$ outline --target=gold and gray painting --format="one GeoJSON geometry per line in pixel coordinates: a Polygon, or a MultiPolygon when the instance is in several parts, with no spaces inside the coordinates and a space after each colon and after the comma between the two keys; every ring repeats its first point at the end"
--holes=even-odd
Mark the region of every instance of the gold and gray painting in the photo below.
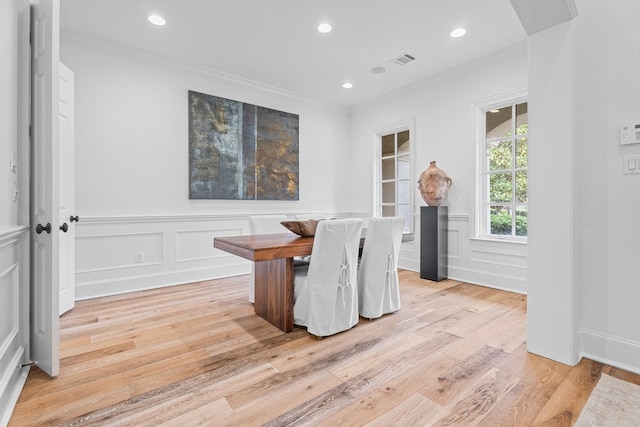
{"type": "Polygon", "coordinates": [[[205,94],[189,90],[189,199],[283,200],[299,200],[299,195],[299,115],[293,114],[205,94]]]}

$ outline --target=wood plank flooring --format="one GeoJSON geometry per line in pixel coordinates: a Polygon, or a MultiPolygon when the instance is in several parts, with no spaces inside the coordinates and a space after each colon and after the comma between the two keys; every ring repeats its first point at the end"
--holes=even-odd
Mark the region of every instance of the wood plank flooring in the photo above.
{"type": "Polygon", "coordinates": [[[447,426],[451,425],[518,426],[569,426],[575,421],[602,371],[640,385],[640,376],[585,359],[575,367],[569,367],[526,352],[526,296],[448,280],[437,282],[420,279],[417,273],[400,270],[402,310],[372,321],[361,319],[358,326],[346,332],[319,340],[310,337],[304,328],[297,327],[287,335],[254,314],[246,295],[249,275],[83,301],[61,318],[61,374],[52,380],[36,368],[31,371],[9,426],[261,426],[392,426],[447,426]]]}

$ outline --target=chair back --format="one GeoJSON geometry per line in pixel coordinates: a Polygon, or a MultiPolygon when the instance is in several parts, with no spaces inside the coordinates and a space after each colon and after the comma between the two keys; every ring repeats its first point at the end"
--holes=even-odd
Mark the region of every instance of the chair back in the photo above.
{"type": "Polygon", "coordinates": [[[338,220],[327,220],[319,222],[314,239],[310,263],[307,269],[296,269],[296,300],[294,306],[294,323],[307,327],[309,333],[320,337],[334,334],[348,329],[356,325],[359,319],[358,312],[357,285],[357,263],[362,227],[362,219],[342,219],[338,220]]]}
{"type": "Polygon", "coordinates": [[[397,270],[397,266],[404,225],[404,218],[398,217],[386,217],[382,218],[370,218],[368,225],[358,275],[359,314],[363,317],[371,319],[380,317],[384,314],[399,310],[401,305],[397,270]]]}

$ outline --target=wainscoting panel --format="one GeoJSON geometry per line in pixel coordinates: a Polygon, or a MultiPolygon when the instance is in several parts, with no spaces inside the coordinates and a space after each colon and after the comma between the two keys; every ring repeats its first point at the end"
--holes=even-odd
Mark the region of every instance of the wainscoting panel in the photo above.
{"type": "Polygon", "coordinates": [[[156,232],[97,235],[85,235],[76,237],[76,272],[80,273],[137,267],[153,264],[163,264],[165,256],[164,245],[165,236],[163,231],[156,232]],[[136,254],[143,254],[140,258],[136,259],[136,254]]]}
{"type": "Polygon", "coordinates": [[[20,366],[25,362],[29,339],[28,331],[29,305],[29,289],[28,275],[24,261],[28,255],[28,228],[22,227],[16,229],[0,232],[0,425],[6,425],[23,385],[29,370],[20,366]]]}
{"type": "Polygon", "coordinates": [[[121,217],[84,217],[76,226],[76,298],[80,300],[147,289],[250,273],[252,263],[239,257],[218,250],[213,247],[213,237],[248,234],[248,216],[177,215],[173,216],[121,217]]]}
{"type": "MultiPolygon", "coordinates": [[[[15,338],[19,331],[19,285],[18,264],[15,263],[5,270],[0,273],[0,361],[4,358],[11,343],[15,338]]],[[[0,250],[0,257],[3,257],[5,250],[0,250]]]]}
{"type": "Polygon", "coordinates": [[[506,251],[496,252],[497,251],[483,248],[479,248],[477,249],[472,249],[470,259],[472,262],[489,264],[504,267],[510,267],[522,269],[526,269],[526,257],[521,254],[506,251]]]}
{"type": "Polygon", "coordinates": [[[447,241],[448,249],[448,255],[449,259],[460,259],[460,234],[459,230],[449,227],[447,234],[448,236],[448,243],[447,241]]]}
{"type": "MultiPolygon", "coordinates": [[[[470,239],[469,215],[450,214],[448,224],[448,278],[500,289],[521,293],[526,293],[527,276],[527,248],[526,243],[492,240],[470,239]]],[[[403,268],[415,271],[420,271],[419,249],[414,252],[402,251],[399,265],[403,268]]],[[[420,230],[419,212],[414,217],[415,231],[414,247],[419,248],[420,230]]]]}
{"type": "Polygon", "coordinates": [[[214,238],[218,237],[243,234],[243,230],[240,228],[233,229],[207,230],[183,231],[176,232],[176,263],[204,260],[211,260],[225,256],[225,252],[215,249],[212,244],[214,238]]]}
{"type": "MultiPolygon", "coordinates": [[[[250,273],[252,263],[241,258],[213,248],[213,237],[245,234],[249,232],[248,215],[193,215],[114,217],[85,217],[77,225],[76,293],[78,300],[164,286],[250,273]]],[[[449,260],[449,278],[526,294],[527,256],[527,244],[499,241],[469,239],[469,215],[449,215],[448,230],[449,260]]],[[[420,234],[419,213],[414,216],[415,241],[402,243],[399,264],[401,268],[419,271],[420,265],[419,243],[420,234]]],[[[358,212],[331,213],[332,217],[366,217],[366,213],[358,212]]]]}

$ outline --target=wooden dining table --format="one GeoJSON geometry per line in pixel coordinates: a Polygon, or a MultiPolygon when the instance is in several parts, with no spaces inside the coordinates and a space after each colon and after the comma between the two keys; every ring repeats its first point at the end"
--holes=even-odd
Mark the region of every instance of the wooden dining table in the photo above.
{"type": "MultiPolygon", "coordinates": [[[[294,279],[294,257],[311,255],[314,237],[302,237],[292,233],[280,233],[278,234],[247,235],[224,237],[214,237],[213,247],[255,262],[254,263],[254,311],[258,315],[285,332],[293,331],[294,279]]],[[[403,234],[402,242],[413,241],[413,234],[403,234]]],[[[360,242],[360,248],[363,248],[365,231],[363,228],[363,237],[360,242]]]]}
{"type": "Polygon", "coordinates": [[[302,237],[292,233],[282,233],[280,234],[248,235],[214,238],[214,247],[254,262],[254,284],[255,288],[254,303],[255,313],[280,329],[285,332],[293,331],[294,275],[294,257],[311,255],[314,237],[302,237]]]}

